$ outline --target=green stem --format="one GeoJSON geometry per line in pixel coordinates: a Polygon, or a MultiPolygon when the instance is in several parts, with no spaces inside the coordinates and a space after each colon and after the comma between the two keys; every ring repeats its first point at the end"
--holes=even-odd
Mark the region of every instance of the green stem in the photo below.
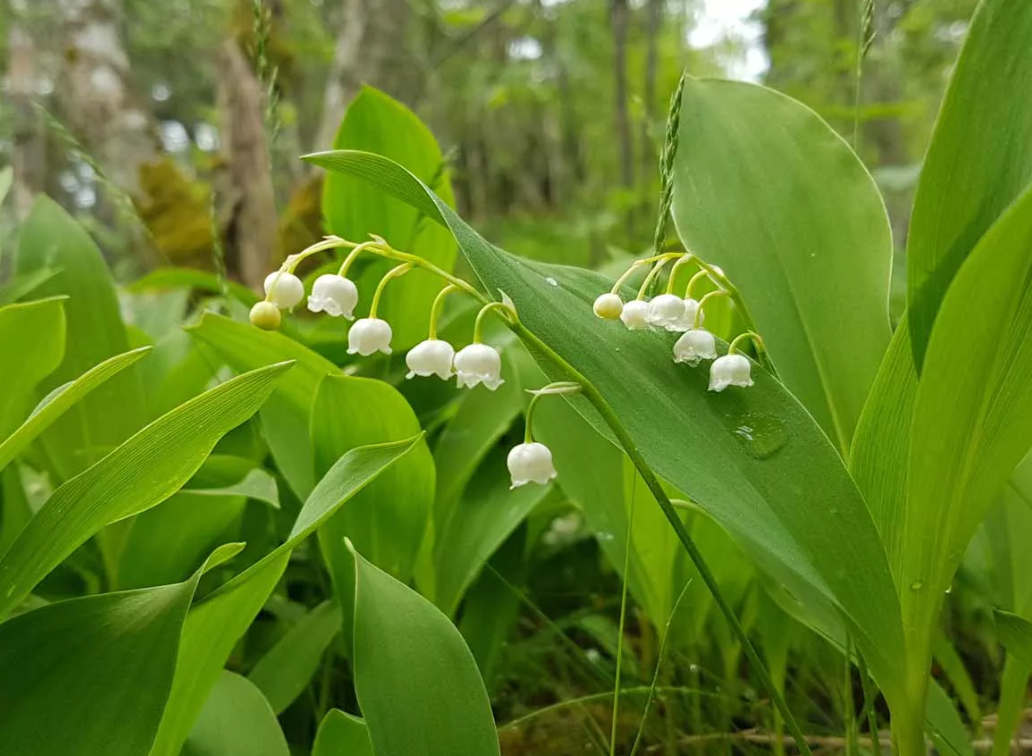
{"type": "MultiPolygon", "coordinates": [[[[765,353],[765,345],[761,337],[753,331],[748,331],[737,336],[730,344],[728,350],[728,354],[735,354],[741,342],[748,339],[752,340],[757,349],[758,354],[765,353]]],[[[701,310],[701,302],[700,307],[701,310]]]]}
{"type": "Polygon", "coordinates": [[[375,319],[380,301],[387,284],[392,279],[403,275],[412,269],[411,263],[403,263],[387,272],[380,281],[374,293],[370,307],[369,316],[370,319],[375,319]]]}
{"type": "Polygon", "coordinates": [[[864,700],[864,709],[866,714],[873,752],[875,756],[881,756],[881,748],[878,731],[877,716],[875,705],[876,693],[873,688],[871,678],[864,657],[858,654],[858,661],[864,700]]]}
{"type": "Polygon", "coordinates": [[[843,682],[843,696],[846,749],[846,756],[856,756],[859,748],[854,696],[852,686],[852,642],[851,637],[847,632],[844,659],[843,682]]]}
{"type": "Polygon", "coordinates": [[[731,297],[730,293],[722,289],[706,293],[698,303],[693,324],[693,329],[697,329],[700,327],[702,318],[704,313],[704,307],[707,302],[713,299],[723,297],[731,297]]]}
{"type": "Polygon", "coordinates": [[[704,269],[700,269],[697,273],[693,275],[686,286],[684,298],[687,299],[692,298],[693,291],[695,286],[698,281],[704,278],[709,278],[709,272],[704,269]]]}
{"type": "Polygon", "coordinates": [[[718,607],[727,620],[765,690],[780,713],[802,756],[812,756],[800,727],[774,683],[731,606],[723,595],[717,581],[661,484],[638,449],[633,439],[595,386],[575,368],[517,320],[511,327],[522,340],[531,344],[581,386],[585,396],[601,416],[629,457],[650,490],[696,568],[718,607]]]}
{"type": "Polygon", "coordinates": [[[689,252],[676,260],[670,272],[666,290],[667,295],[673,293],[676,277],[679,270],[683,265],[694,263],[696,262],[695,255],[689,252]]]}
{"type": "Polygon", "coordinates": [[[637,298],[640,300],[644,298],[655,278],[670,259],[670,257],[663,257],[655,264],[646,277],[638,291],[637,298]]]}
{"type": "Polygon", "coordinates": [[[377,242],[371,241],[358,244],[354,246],[343,262],[338,271],[339,276],[346,277],[351,267],[359,255],[364,251],[373,249],[378,247],[377,242]]]}
{"type": "Polygon", "coordinates": [[[1000,694],[997,710],[997,724],[993,742],[991,756],[1009,756],[1012,737],[1017,733],[1021,715],[1022,706],[1025,696],[1028,673],[1023,664],[1015,659],[1013,655],[1008,653],[1006,659],[1000,685],[1000,694]]]}
{"type": "Polygon", "coordinates": [[[618,632],[617,647],[610,744],[609,756],[615,756],[618,723],[619,697],[622,670],[623,644],[629,581],[630,557],[633,546],[632,536],[635,512],[637,483],[638,476],[636,474],[632,481],[631,499],[627,531],[625,542],[625,552],[622,576],[623,580],[618,632]]]}
{"type": "Polygon", "coordinates": [[[474,344],[481,344],[483,324],[487,314],[495,310],[504,310],[506,314],[506,322],[512,324],[511,309],[507,304],[497,301],[489,301],[479,311],[474,324],[473,341],[474,344]]]}
{"type": "Polygon", "coordinates": [[[460,289],[453,284],[447,284],[436,296],[431,308],[429,323],[429,331],[428,338],[435,341],[437,337],[437,325],[440,312],[443,306],[443,303],[448,294],[460,289]]]}

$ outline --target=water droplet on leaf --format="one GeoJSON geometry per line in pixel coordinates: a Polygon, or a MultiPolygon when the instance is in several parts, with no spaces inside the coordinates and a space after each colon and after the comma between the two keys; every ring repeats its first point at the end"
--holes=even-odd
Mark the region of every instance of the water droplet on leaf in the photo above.
{"type": "Polygon", "coordinates": [[[558,283],[556,279],[552,277],[546,277],[545,280],[546,283],[552,286],[558,286],[558,283]]]}
{"type": "Polygon", "coordinates": [[[921,590],[924,586],[924,580],[919,579],[912,582],[910,586],[911,590],[921,590]]]}
{"type": "Polygon", "coordinates": [[[766,459],[772,456],[787,444],[788,438],[784,422],[776,416],[760,413],[743,413],[745,414],[725,416],[725,425],[750,455],[758,459],[766,459]]]}

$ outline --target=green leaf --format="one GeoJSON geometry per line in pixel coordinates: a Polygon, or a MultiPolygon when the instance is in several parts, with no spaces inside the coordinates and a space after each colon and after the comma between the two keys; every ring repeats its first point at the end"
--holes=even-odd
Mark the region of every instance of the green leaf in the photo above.
{"type": "MultiPolygon", "coordinates": [[[[420,442],[414,450],[360,493],[346,510],[333,517],[320,531],[319,538],[322,551],[331,568],[336,589],[346,618],[353,603],[353,558],[344,546],[344,536],[348,537],[376,564],[400,580],[407,581],[411,577],[431,513],[435,480],[433,458],[425,442],[420,442]]],[[[422,431],[415,413],[398,391],[382,381],[343,375],[326,375],[318,386],[311,411],[311,438],[315,454],[316,472],[319,476],[348,451],[360,446],[409,438],[422,431]]]]}
{"type": "Polygon", "coordinates": [[[182,756],[289,756],[290,751],[275,714],[261,691],[246,677],[224,670],[220,675],[201,711],[182,752],[182,756]]]}
{"type": "Polygon", "coordinates": [[[353,660],[356,692],[370,735],[376,756],[486,756],[499,753],[499,745],[489,699],[473,657],[459,633],[446,616],[425,599],[354,552],[356,580],[353,660]]]}
{"type": "MultiPolygon", "coordinates": [[[[376,186],[427,211],[429,217],[449,225],[470,265],[488,292],[504,291],[514,302],[523,325],[581,373],[595,386],[637,443],[651,468],[711,514],[760,564],[781,582],[792,581],[808,589],[796,598],[829,617],[843,617],[890,702],[907,699],[900,675],[904,654],[899,605],[886,557],[870,514],[834,447],[802,406],[776,380],[757,367],[753,369],[754,386],[747,391],[708,392],[706,371],[672,363],[672,334],[632,332],[594,317],[591,306],[595,297],[613,284],[600,276],[570,268],[530,264],[489,245],[412,175],[387,159],[364,153],[342,151],[308,156],[309,162],[372,180],[376,186]]],[[[598,427],[601,421],[582,398],[567,399],[598,427]]]]}
{"type": "Polygon", "coordinates": [[[784,383],[807,408],[843,454],[847,454],[856,423],[890,337],[888,294],[893,242],[887,216],[874,181],[844,140],[813,111],[787,96],[758,85],[729,81],[688,79],[683,92],[678,149],[675,161],[673,218],[685,246],[709,262],[720,265],[741,292],[784,383]],[[829,177],[834,177],[834,191],[829,191],[829,177]]]}
{"type": "Polygon", "coordinates": [[[324,718],[317,733],[313,747],[312,756],[374,756],[368,730],[363,721],[337,709],[331,709],[324,718]]]}
{"type": "Polygon", "coordinates": [[[1032,79],[1032,4],[1009,0],[983,0],[974,15],[942,105],[922,169],[909,229],[907,253],[909,320],[916,364],[922,370],[935,319],[952,280],[985,232],[1032,181],[1032,102],[1027,95],[1028,82],[1032,79]]]}
{"type": "Polygon", "coordinates": [[[58,274],[57,269],[43,268],[24,275],[17,275],[10,280],[0,285],[0,305],[5,305],[13,303],[25,298],[46,282],[58,274]]]}
{"type": "MultiPolygon", "coordinates": [[[[211,294],[220,295],[222,291],[222,284],[216,274],[192,268],[165,267],[155,269],[128,286],[128,291],[137,292],[163,291],[172,288],[197,289],[211,294]]],[[[231,280],[224,281],[230,294],[239,301],[248,306],[252,305],[260,299],[249,287],[231,280]]]]}
{"type": "MultiPolygon", "coordinates": [[[[363,183],[345,175],[327,176],[323,189],[322,206],[327,231],[355,241],[365,241],[374,233],[384,238],[397,249],[419,255],[448,271],[452,270],[456,254],[455,242],[447,231],[423,220],[415,210],[399,201],[378,193],[371,193],[363,183]]],[[[360,149],[387,155],[433,186],[448,204],[455,204],[441,152],[431,132],[403,105],[375,89],[364,87],[350,104],[334,141],[334,149],[360,149]]],[[[442,285],[436,278],[417,272],[392,283],[384,296],[379,315],[392,324],[394,349],[406,348],[426,338],[426,326],[432,301],[442,285]]],[[[363,278],[372,285],[390,265],[384,262],[372,265],[372,274],[363,278]]]]}
{"type": "MultiPolygon", "coordinates": [[[[143,347],[106,360],[73,381],[56,388],[35,408],[30,416],[5,440],[0,445],[0,470],[4,467],[42,432],[85,396],[121,371],[133,364],[150,351],[150,347],[143,347]]],[[[36,342],[45,343],[48,341],[38,336],[46,330],[39,330],[34,333],[36,342]]],[[[25,361],[20,361],[20,370],[23,374],[28,372],[25,361]]]]}
{"type": "Polygon", "coordinates": [[[412,450],[422,439],[421,435],[402,442],[357,448],[343,456],[318,483],[305,503],[287,541],[205,598],[192,609],[186,623],[172,691],[150,756],[176,756],[207,696],[235,645],[256,617],[284,571],[293,549],[316,530],[367,484],[412,450]]]}
{"type": "Polygon", "coordinates": [[[936,681],[932,679],[925,710],[926,730],[936,746],[937,752],[943,756],[974,756],[974,751],[971,745],[970,736],[953,703],[945,691],[936,681]]]}
{"type": "Polygon", "coordinates": [[[0,625],[0,739],[6,754],[67,755],[71,744],[77,756],[144,756],[153,741],[172,682],[182,627],[202,573],[239,552],[243,544],[231,544],[216,550],[196,573],[184,583],[136,591],[90,596],[57,603],[17,616],[0,625]]]}
{"type": "MultiPolygon", "coordinates": [[[[65,347],[65,328],[64,299],[56,297],[23,304],[10,305],[0,308],[0,347],[5,357],[0,364],[0,385],[4,386],[0,394],[0,438],[5,438],[15,427],[19,418],[28,408],[28,400],[35,386],[59,366],[65,347]]],[[[4,456],[9,440],[0,445],[0,468],[5,466],[4,456]]],[[[14,440],[15,454],[19,444],[14,440]]]]}
{"type": "MultiPolygon", "coordinates": [[[[118,587],[123,588],[136,588],[173,582],[190,573],[199,561],[242,514],[246,500],[239,496],[211,496],[195,493],[184,489],[133,519],[122,552],[118,567],[118,587]]],[[[239,537],[235,532],[231,537],[239,537]]]]}
{"type": "Polygon", "coordinates": [[[166,499],[188,480],[223,435],[249,418],[265,401],[279,377],[290,365],[283,363],[249,373],[220,385],[153,422],[97,463],[58,488],[45,505],[25,527],[0,560],[0,616],[5,615],[33,589],[36,584],[80,545],[106,525],[144,511],[166,499]]]}
{"type": "Polygon", "coordinates": [[[1019,660],[1026,671],[1032,670],[1032,622],[1015,614],[994,608],[993,615],[995,621],[997,637],[999,641],[1009,653],[1019,660]]]}
{"type": "Polygon", "coordinates": [[[317,670],[327,648],[340,629],[341,621],[340,609],[335,602],[327,601],[315,607],[290,628],[275,646],[259,660],[248,675],[248,679],[260,689],[276,714],[281,713],[302,693],[317,670]]]}
{"type": "MultiPolygon", "coordinates": [[[[66,295],[67,345],[63,361],[42,386],[44,393],[76,379],[103,361],[130,350],[130,343],[120,315],[116,292],[103,256],[87,232],[53,200],[41,195],[19,233],[18,274],[28,274],[43,269],[59,269],[59,273],[36,289],[40,296],[66,295]]],[[[65,480],[94,463],[110,449],[124,441],[145,423],[144,397],[136,370],[128,369],[106,381],[43,433],[43,442],[58,472],[65,480]]]]}
{"type": "Polygon", "coordinates": [[[463,595],[485,563],[516,529],[532,510],[552,492],[552,486],[528,485],[515,490],[510,490],[510,480],[505,463],[506,450],[499,449],[481,466],[482,474],[475,477],[453,509],[443,528],[438,532],[434,547],[436,582],[435,602],[446,614],[453,615],[463,595]]]}
{"type": "Polygon", "coordinates": [[[905,319],[899,323],[858,424],[850,459],[850,470],[868,505],[885,547],[893,574],[898,586],[903,571],[905,518],[907,514],[907,462],[910,446],[913,413],[917,392],[917,374],[914,365],[908,326],[905,319]]]}
{"type": "Polygon", "coordinates": [[[930,337],[915,401],[907,477],[908,496],[900,580],[901,601],[915,676],[926,672],[929,636],[958,563],[977,527],[1032,444],[1032,343],[1032,255],[1032,188],[990,230],[962,265],[944,299],[930,337]],[[963,344],[963,359],[958,359],[957,344],[963,344]]]}
{"type": "Polygon", "coordinates": [[[197,325],[186,329],[195,340],[211,348],[236,371],[242,372],[285,359],[293,359],[297,365],[277,387],[270,401],[262,412],[262,420],[274,459],[296,494],[302,499],[308,496],[314,484],[314,459],[309,432],[312,402],[320,382],[326,374],[342,374],[338,367],[308,348],[278,332],[267,332],[207,311],[197,325]]]}

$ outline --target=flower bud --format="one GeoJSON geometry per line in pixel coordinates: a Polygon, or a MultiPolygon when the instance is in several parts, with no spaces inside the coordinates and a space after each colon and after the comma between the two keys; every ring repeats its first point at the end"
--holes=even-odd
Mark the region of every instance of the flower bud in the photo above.
{"type": "Polygon", "coordinates": [[[410,379],[416,376],[427,377],[435,374],[446,381],[453,373],[453,360],[455,356],[455,350],[448,342],[436,339],[428,339],[413,347],[406,356],[406,361],[409,371],[406,377],[410,379]]]}
{"type": "Polygon", "coordinates": [[[356,286],[351,280],[336,274],[325,274],[318,277],[313,285],[312,292],[308,299],[308,309],[312,312],[324,312],[333,317],[343,316],[349,320],[353,319],[353,311],[358,301],[358,291],[356,286]]]}
{"type": "Polygon", "coordinates": [[[535,442],[519,444],[510,450],[507,459],[507,465],[512,479],[511,490],[531,482],[543,485],[558,477],[554,467],[551,452],[545,445],[535,442]]]}
{"type": "Polygon", "coordinates": [[[649,304],[642,300],[632,300],[624,305],[620,318],[621,320],[629,330],[638,330],[646,328],[648,325],[647,317],[649,304]]]}
{"type": "Polygon", "coordinates": [[[386,321],[376,318],[364,318],[355,322],[350,329],[348,335],[349,348],[347,349],[348,354],[358,354],[362,356],[369,356],[378,351],[390,355],[391,351],[390,343],[392,336],[391,326],[386,321]]]}
{"type": "Polygon", "coordinates": [[[675,363],[686,363],[694,367],[703,359],[712,359],[717,358],[715,338],[713,334],[703,329],[691,329],[686,332],[678,339],[673,348],[674,359],[675,363]]]}
{"type": "Polygon", "coordinates": [[[252,308],[250,312],[250,320],[253,325],[263,330],[271,331],[279,328],[281,321],[281,316],[278,308],[271,302],[262,300],[256,303],[252,308]]]}
{"type": "Polygon", "coordinates": [[[274,271],[267,276],[264,282],[264,291],[269,301],[281,309],[291,309],[299,303],[304,297],[304,287],[300,279],[292,273],[281,271],[274,271]]]}
{"type": "Polygon", "coordinates": [[[504,381],[500,378],[501,368],[501,357],[497,350],[487,345],[476,343],[464,348],[457,353],[454,360],[454,367],[457,377],[457,383],[460,388],[465,387],[472,388],[481,383],[491,390],[496,390],[504,381]]]}
{"type": "Polygon", "coordinates": [[[727,354],[716,359],[711,366],[709,387],[709,391],[720,392],[729,386],[748,387],[754,385],[751,376],[751,364],[747,357],[740,354],[727,354]]]}
{"type": "Polygon", "coordinates": [[[593,311],[597,317],[608,320],[614,320],[619,319],[624,308],[624,305],[619,295],[612,293],[604,293],[596,298],[593,307],[593,311]]]}
{"type": "Polygon", "coordinates": [[[646,318],[648,324],[657,327],[664,328],[668,330],[677,330],[685,315],[685,301],[673,294],[663,294],[656,297],[648,303],[646,318]]]}

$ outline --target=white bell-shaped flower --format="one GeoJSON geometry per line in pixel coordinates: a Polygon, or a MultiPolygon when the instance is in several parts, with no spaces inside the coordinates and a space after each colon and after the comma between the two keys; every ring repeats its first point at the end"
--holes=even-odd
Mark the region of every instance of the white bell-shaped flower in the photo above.
{"type": "Polygon", "coordinates": [[[264,282],[264,291],[269,301],[281,309],[291,309],[299,303],[304,297],[304,286],[300,279],[292,273],[281,271],[274,271],[267,276],[264,282]]]}
{"type": "Polygon", "coordinates": [[[519,444],[510,450],[507,459],[507,465],[512,479],[511,490],[531,482],[544,485],[557,477],[550,450],[543,444],[535,442],[519,444]]]}
{"type": "Polygon", "coordinates": [[[349,320],[353,319],[353,311],[358,301],[358,291],[356,285],[350,280],[338,274],[325,274],[318,277],[312,286],[312,292],[308,298],[308,308],[312,313],[324,312],[333,317],[343,316],[349,320]]]}
{"type": "Polygon", "coordinates": [[[696,316],[698,313],[698,325],[701,326],[705,321],[705,313],[700,311],[700,305],[699,301],[690,297],[683,300],[684,311],[683,316],[675,327],[667,330],[673,330],[685,332],[695,328],[695,322],[696,316]]]}
{"type": "Polygon", "coordinates": [[[620,318],[626,327],[630,330],[636,330],[645,329],[648,325],[648,312],[649,304],[642,300],[633,300],[624,304],[620,318]]]}
{"type": "Polygon", "coordinates": [[[673,348],[674,359],[675,363],[686,363],[694,367],[703,359],[713,359],[717,358],[715,336],[704,329],[691,329],[686,332],[678,339],[673,348]]]}
{"type": "Polygon", "coordinates": [[[435,339],[427,339],[411,349],[406,356],[406,361],[409,371],[406,377],[410,379],[416,376],[427,377],[435,374],[446,381],[453,373],[453,362],[455,355],[455,350],[447,341],[435,339]]]}
{"type": "Polygon", "coordinates": [[[500,376],[501,372],[501,357],[497,350],[485,344],[475,343],[465,347],[456,354],[454,360],[454,365],[458,386],[472,388],[481,383],[493,391],[505,382],[500,376]]]}
{"type": "Polygon", "coordinates": [[[685,302],[679,297],[672,294],[662,294],[649,301],[646,318],[649,325],[668,330],[678,330],[684,318],[685,312],[685,302]]]}
{"type": "Polygon", "coordinates": [[[751,376],[751,363],[746,357],[740,354],[727,354],[716,359],[711,366],[709,387],[709,391],[720,392],[729,386],[748,387],[754,385],[751,376]]]}
{"type": "Polygon", "coordinates": [[[624,304],[619,295],[612,293],[604,293],[597,297],[593,306],[593,311],[597,317],[608,320],[615,320],[620,318],[624,308],[624,304]]]}
{"type": "Polygon", "coordinates": [[[369,356],[379,351],[385,354],[391,354],[390,342],[392,337],[392,329],[386,321],[376,318],[361,318],[353,324],[348,333],[348,354],[358,354],[362,356],[369,356]]]}

